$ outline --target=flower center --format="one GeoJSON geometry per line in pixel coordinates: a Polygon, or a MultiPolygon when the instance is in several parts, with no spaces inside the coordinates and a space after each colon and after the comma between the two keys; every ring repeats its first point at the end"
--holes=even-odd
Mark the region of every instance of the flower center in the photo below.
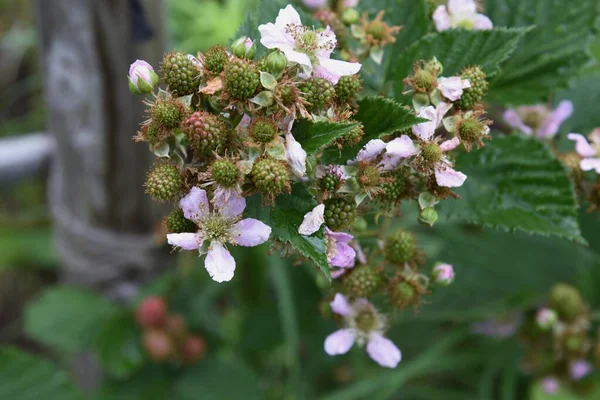
{"type": "Polygon", "coordinates": [[[297,48],[296,50],[303,52],[312,57],[317,50],[324,50],[333,51],[336,45],[335,35],[324,43],[319,44],[319,33],[303,25],[288,25],[286,28],[286,32],[290,34],[294,38],[297,48]]]}
{"type": "Polygon", "coordinates": [[[456,26],[459,28],[466,29],[473,29],[474,27],[474,23],[472,20],[468,19],[464,19],[459,21],[458,22],[456,26]]]}
{"type": "Polygon", "coordinates": [[[359,178],[360,183],[364,186],[376,186],[379,182],[380,177],[380,173],[378,169],[374,166],[367,165],[363,169],[359,178]]]}
{"type": "Polygon", "coordinates": [[[315,48],[318,42],[317,36],[315,32],[311,30],[308,30],[301,35],[301,41],[304,48],[315,48]]]}
{"type": "Polygon", "coordinates": [[[528,112],[527,112],[522,116],[524,124],[534,129],[538,129],[542,124],[544,120],[546,117],[545,113],[538,111],[530,111],[528,112]]]}
{"type": "Polygon", "coordinates": [[[428,143],[423,146],[421,150],[421,154],[424,160],[429,163],[434,163],[440,161],[442,157],[442,151],[438,144],[432,143],[428,143]]]}
{"type": "Polygon", "coordinates": [[[370,332],[376,328],[378,324],[378,320],[376,315],[371,309],[362,311],[356,316],[355,321],[356,327],[361,331],[365,333],[370,332]]]}
{"type": "Polygon", "coordinates": [[[218,240],[222,240],[226,238],[228,233],[228,229],[229,225],[227,221],[218,215],[213,215],[205,221],[203,225],[205,235],[210,239],[218,240]]]}

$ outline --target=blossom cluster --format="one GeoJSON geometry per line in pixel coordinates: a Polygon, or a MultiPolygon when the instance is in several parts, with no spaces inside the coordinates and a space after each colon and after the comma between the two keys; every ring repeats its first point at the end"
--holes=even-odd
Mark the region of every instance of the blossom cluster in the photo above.
{"type": "MultiPolygon", "coordinates": [[[[175,208],[165,219],[168,243],[177,249],[196,251],[204,257],[204,266],[213,280],[224,283],[234,278],[236,263],[230,251],[232,246],[253,247],[271,241],[275,248],[283,248],[286,254],[299,254],[290,240],[281,238],[271,220],[246,204],[259,200],[261,209],[277,208],[280,200],[294,198],[297,189],[309,194],[313,204],[300,212],[303,220],[285,222],[298,238],[323,241],[333,280],[326,305],[345,326],[328,337],[323,347],[330,356],[345,353],[355,344],[365,346],[370,357],[383,367],[394,368],[401,361],[401,352],[384,334],[389,322],[372,299],[384,294],[394,308],[420,307],[423,297],[435,286],[446,286],[455,279],[452,265],[438,262],[427,274],[422,270],[427,258],[413,233],[405,230],[391,231],[375,223],[380,217],[390,219],[399,214],[401,203],[412,200],[419,204],[418,221],[431,226],[437,221],[436,204],[449,197],[458,197],[452,190],[462,185],[468,177],[454,167],[454,152],[461,147],[468,151],[483,146],[490,133],[482,102],[488,88],[485,73],[477,66],[470,66],[453,75],[444,75],[442,63],[438,59],[416,60],[414,71],[404,82],[415,125],[378,137],[365,138],[364,125],[357,117],[361,88],[360,65],[368,60],[381,62],[386,45],[393,42],[400,27],[388,26],[381,11],[371,20],[367,14],[361,16],[345,2],[338,11],[319,7],[312,17],[323,24],[320,28],[303,24],[300,13],[290,5],[280,10],[274,21],[257,26],[261,39],[237,38],[228,49],[216,45],[196,55],[173,52],[164,56],[159,75],[166,88],[157,90],[158,76],[147,62],[138,60],[130,67],[129,84],[133,93],[154,95],[147,102],[149,115],[134,140],[147,143],[159,160],[147,176],[145,191],[157,201],[175,203],[175,208]],[[322,121],[345,132],[311,152],[304,149],[311,132],[298,134],[298,126],[316,126],[322,121]],[[343,158],[341,154],[352,150],[352,157],[343,158]],[[376,244],[363,238],[378,238],[376,244]]],[[[449,27],[465,27],[464,19],[477,18],[476,28],[486,27],[479,15],[451,0],[446,11],[436,10],[436,26],[444,11],[449,13],[449,27]]]]}

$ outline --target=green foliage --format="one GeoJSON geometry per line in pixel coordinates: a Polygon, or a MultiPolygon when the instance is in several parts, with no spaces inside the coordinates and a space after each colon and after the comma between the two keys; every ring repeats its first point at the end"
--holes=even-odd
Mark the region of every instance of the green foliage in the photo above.
{"type": "Polygon", "coordinates": [[[545,235],[553,235],[584,243],[577,221],[577,204],[573,186],[561,164],[544,144],[534,138],[516,134],[509,136],[496,136],[493,141],[478,151],[461,154],[456,163],[456,169],[469,176],[463,186],[456,191],[461,195],[461,199],[456,201],[447,201],[444,205],[449,213],[470,222],[512,231],[521,230],[530,233],[545,235]]]}
{"type": "Polygon", "coordinates": [[[530,104],[545,100],[549,94],[561,87],[565,87],[569,81],[590,58],[587,48],[598,16],[598,2],[586,0],[574,0],[567,3],[561,0],[485,0],[486,13],[497,26],[508,26],[513,27],[536,26],[527,35],[517,50],[503,66],[502,72],[492,81],[489,99],[497,103],[530,104]]]}
{"type": "Polygon", "coordinates": [[[497,73],[502,63],[510,57],[528,30],[527,28],[496,28],[484,31],[449,30],[442,32],[428,34],[407,48],[392,60],[387,79],[393,84],[395,97],[398,101],[405,98],[402,94],[404,87],[402,80],[412,74],[414,63],[421,59],[428,60],[435,56],[444,66],[443,76],[450,76],[457,75],[461,68],[472,65],[479,65],[488,76],[497,73]]]}
{"type": "Polygon", "coordinates": [[[543,390],[541,385],[541,381],[536,381],[532,386],[531,391],[531,395],[530,400],[570,400],[595,399],[600,398],[600,389],[592,390],[592,393],[586,393],[582,395],[577,394],[567,388],[560,388],[558,392],[552,395],[546,394],[543,390]]]}
{"type": "Polygon", "coordinates": [[[30,305],[26,312],[25,319],[25,331],[32,338],[59,351],[70,352],[81,351],[91,346],[95,339],[101,326],[116,312],[117,308],[105,299],[91,292],[79,288],[64,286],[57,286],[46,291],[37,301],[30,305]]]}
{"type": "Polygon", "coordinates": [[[169,399],[178,400],[173,397],[172,388],[172,378],[162,366],[150,365],[138,371],[135,375],[124,381],[120,380],[106,380],[92,399],[96,400],[160,400],[169,399]]]}
{"type": "Polygon", "coordinates": [[[316,202],[303,186],[295,185],[291,194],[285,194],[278,196],[275,207],[266,207],[260,204],[260,200],[257,195],[249,199],[246,213],[250,216],[259,219],[264,222],[272,228],[271,238],[289,244],[297,250],[304,256],[315,262],[328,279],[330,279],[330,267],[327,261],[326,253],[326,245],[324,237],[322,233],[317,233],[310,236],[305,236],[298,233],[298,229],[303,220],[304,215],[316,206],[316,202]]]}
{"type": "Polygon", "coordinates": [[[295,139],[301,144],[303,149],[310,155],[314,154],[333,142],[336,139],[350,132],[358,124],[348,123],[338,123],[326,121],[313,122],[304,119],[295,123],[292,130],[295,139]]]}
{"type": "Polygon", "coordinates": [[[410,127],[425,120],[416,116],[412,111],[396,101],[382,97],[376,96],[371,97],[367,97],[359,101],[359,109],[354,118],[363,124],[364,134],[362,141],[358,145],[346,147],[340,151],[336,149],[330,149],[325,153],[324,162],[340,162],[345,163],[345,161],[354,158],[359,150],[369,141],[410,127]]]}
{"type": "Polygon", "coordinates": [[[137,326],[131,314],[132,313],[125,312],[116,315],[111,319],[103,324],[95,342],[94,347],[101,364],[108,373],[118,378],[124,379],[129,377],[141,367],[146,360],[145,356],[141,343],[141,331],[137,326]]]}
{"type": "Polygon", "coordinates": [[[61,370],[50,362],[13,348],[1,348],[0,353],[0,400],[78,400],[83,398],[74,387],[65,371],[61,370]]]}
{"type": "MultiPolygon", "coordinates": [[[[581,77],[574,81],[570,88],[559,92],[557,96],[557,102],[564,99],[572,101],[574,108],[573,115],[561,125],[561,132],[567,133],[572,132],[580,133],[586,135],[590,133],[595,128],[600,126],[600,116],[597,111],[597,105],[600,105],[600,74],[595,74],[581,77]]],[[[573,148],[573,142],[570,142],[570,148],[573,148]]]]}

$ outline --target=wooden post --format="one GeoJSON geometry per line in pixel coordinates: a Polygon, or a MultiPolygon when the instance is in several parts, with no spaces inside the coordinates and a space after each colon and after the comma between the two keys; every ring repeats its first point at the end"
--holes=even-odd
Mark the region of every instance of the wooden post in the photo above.
{"type": "Polygon", "coordinates": [[[36,0],[36,15],[40,35],[41,63],[44,73],[48,132],[56,138],[56,149],[49,187],[50,202],[55,222],[55,233],[64,268],[63,281],[96,288],[116,300],[125,301],[135,292],[134,285],[169,263],[164,250],[151,235],[160,220],[160,214],[144,191],[143,182],[153,157],[144,145],[133,143],[131,139],[143,117],[142,97],[131,95],[126,84],[129,65],[137,58],[146,60],[157,68],[163,52],[165,16],[162,0],[36,0]]]}

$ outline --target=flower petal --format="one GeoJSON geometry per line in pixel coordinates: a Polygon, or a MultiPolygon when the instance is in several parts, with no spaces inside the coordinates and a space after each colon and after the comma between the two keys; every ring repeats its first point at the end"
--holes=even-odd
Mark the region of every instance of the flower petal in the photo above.
{"type": "Polygon", "coordinates": [[[272,23],[266,23],[268,24],[263,24],[258,27],[261,37],[260,41],[262,45],[269,49],[291,50],[295,46],[295,42],[293,38],[283,29],[279,27],[272,23]]]}
{"type": "Polygon", "coordinates": [[[242,214],[246,206],[246,201],[244,197],[238,195],[234,196],[230,196],[227,198],[220,196],[217,198],[213,198],[213,204],[222,216],[226,218],[232,218],[242,214]]]}
{"type": "Polygon", "coordinates": [[[331,238],[337,242],[348,243],[354,238],[351,234],[344,232],[337,232],[330,230],[327,226],[325,229],[326,236],[330,237],[331,238]]]}
{"type": "Polygon", "coordinates": [[[347,353],[353,345],[356,338],[355,330],[351,329],[341,329],[334,332],[327,337],[324,344],[324,348],[326,353],[332,356],[347,353]]]}
{"type": "Polygon", "coordinates": [[[319,204],[306,214],[298,230],[299,233],[303,235],[310,235],[318,231],[324,222],[324,214],[325,204],[319,204]]]}
{"type": "Polygon", "coordinates": [[[475,18],[473,19],[474,27],[475,30],[489,30],[493,29],[493,24],[490,18],[483,14],[477,14],[475,18]]]}
{"type": "Polygon", "coordinates": [[[310,75],[312,71],[312,64],[310,58],[304,53],[298,52],[292,49],[280,48],[283,52],[289,62],[293,62],[298,64],[302,67],[305,74],[310,75]]]}
{"type": "Polygon", "coordinates": [[[341,76],[346,76],[356,74],[360,70],[362,65],[359,63],[353,63],[332,59],[326,57],[316,56],[320,64],[315,69],[315,75],[325,78],[335,85],[341,76]]]}
{"type": "Polygon", "coordinates": [[[370,357],[380,365],[383,367],[394,368],[398,365],[402,358],[401,352],[393,342],[382,335],[378,332],[374,331],[369,334],[369,340],[366,349],[370,357]]]}
{"type": "Polygon", "coordinates": [[[466,175],[460,172],[456,171],[448,166],[444,166],[435,169],[435,173],[436,181],[439,186],[446,187],[459,187],[463,184],[467,177],[466,175]]]}
{"type": "Polygon", "coordinates": [[[436,27],[436,30],[440,32],[447,30],[451,28],[451,19],[446,6],[444,5],[440,5],[435,10],[432,17],[436,27]]]}
{"type": "Polygon", "coordinates": [[[394,139],[386,144],[386,151],[381,162],[380,167],[381,170],[386,171],[395,169],[400,163],[401,159],[410,157],[418,153],[418,151],[413,142],[407,135],[402,135],[402,136],[394,139]]]}
{"type": "Polygon", "coordinates": [[[304,177],[306,174],[306,162],[307,154],[299,142],[295,140],[294,136],[288,132],[285,136],[285,143],[286,153],[287,159],[294,174],[295,175],[300,178],[304,177]]]}
{"type": "Polygon", "coordinates": [[[576,152],[581,156],[586,158],[588,157],[592,157],[596,155],[596,150],[589,144],[587,140],[583,135],[575,133],[569,133],[567,136],[568,139],[576,142],[575,147],[576,152]]]}
{"type": "Polygon", "coordinates": [[[337,269],[332,269],[330,272],[332,279],[337,279],[343,275],[346,271],[345,269],[341,268],[337,269]]]}
{"type": "Polygon", "coordinates": [[[357,156],[356,161],[362,161],[367,162],[372,161],[380,155],[386,147],[386,143],[379,139],[375,139],[370,141],[358,152],[357,156]]]}
{"type": "Polygon", "coordinates": [[[197,187],[192,187],[189,193],[180,200],[179,204],[183,212],[186,219],[196,222],[198,221],[209,213],[209,203],[207,197],[206,191],[197,187]]]}
{"type": "Polygon", "coordinates": [[[329,264],[336,267],[345,268],[350,268],[354,266],[356,257],[356,251],[349,244],[341,242],[336,242],[336,248],[335,255],[328,259],[329,264]]]}
{"type": "Polygon", "coordinates": [[[447,152],[452,150],[456,148],[460,143],[460,141],[458,137],[454,137],[454,138],[443,142],[440,144],[440,148],[443,152],[447,152]]]}
{"type": "Polygon", "coordinates": [[[300,16],[292,5],[288,4],[285,8],[280,10],[276,19],[275,24],[278,26],[285,27],[288,25],[300,25],[302,24],[300,16]]]}
{"type": "Polygon", "coordinates": [[[320,32],[317,32],[317,50],[315,50],[315,55],[318,57],[329,58],[334,49],[337,47],[337,39],[335,34],[333,30],[327,25],[326,29],[320,32]]]}
{"type": "Polygon", "coordinates": [[[438,88],[442,93],[445,97],[451,101],[459,100],[463,93],[463,89],[470,88],[471,86],[469,81],[458,76],[454,76],[446,78],[444,77],[438,78],[438,88]]]}
{"type": "Polygon", "coordinates": [[[600,174],[600,158],[586,158],[580,161],[580,168],[584,171],[588,171],[593,169],[597,172],[596,173],[600,174]]]}
{"type": "Polygon", "coordinates": [[[203,240],[202,236],[198,233],[172,233],[167,235],[167,240],[168,244],[178,247],[184,250],[195,250],[200,248],[202,244],[203,240]]]}
{"type": "Polygon", "coordinates": [[[476,9],[476,4],[474,0],[448,0],[448,7],[449,11],[452,15],[461,19],[467,18],[471,16],[476,14],[477,10],[476,9]]]}
{"type": "Polygon", "coordinates": [[[236,223],[229,231],[232,237],[234,244],[247,247],[253,247],[261,244],[265,242],[269,239],[271,232],[271,227],[256,219],[250,218],[246,218],[236,223]]]}
{"type": "Polygon", "coordinates": [[[503,117],[504,121],[512,128],[520,130],[523,133],[527,135],[531,135],[533,131],[529,126],[525,125],[516,110],[512,109],[508,109],[504,112],[503,117]]]}
{"type": "Polygon", "coordinates": [[[340,293],[336,293],[333,300],[330,304],[332,311],[340,315],[344,316],[348,316],[352,314],[353,310],[350,304],[344,295],[340,293]]]}
{"type": "Polygon", "coordinates": [[[573,106],[572,102],[567,100],[563,100],[544,122],[542,126],[538,131],[538,136],[543,138],[547,138],[552,137],[557,133],[559,129],[561,124],[572,115],[573,111],[573,106]]]}
{"type": "Polygon", "coordinates": [[[205,262],[205,267],[212,279],[219,283],[229,281],[233,278],[236,265],[235,261],[228,250],[220,243],[216,241],[212,242],[207,254],[205,262]]]}

